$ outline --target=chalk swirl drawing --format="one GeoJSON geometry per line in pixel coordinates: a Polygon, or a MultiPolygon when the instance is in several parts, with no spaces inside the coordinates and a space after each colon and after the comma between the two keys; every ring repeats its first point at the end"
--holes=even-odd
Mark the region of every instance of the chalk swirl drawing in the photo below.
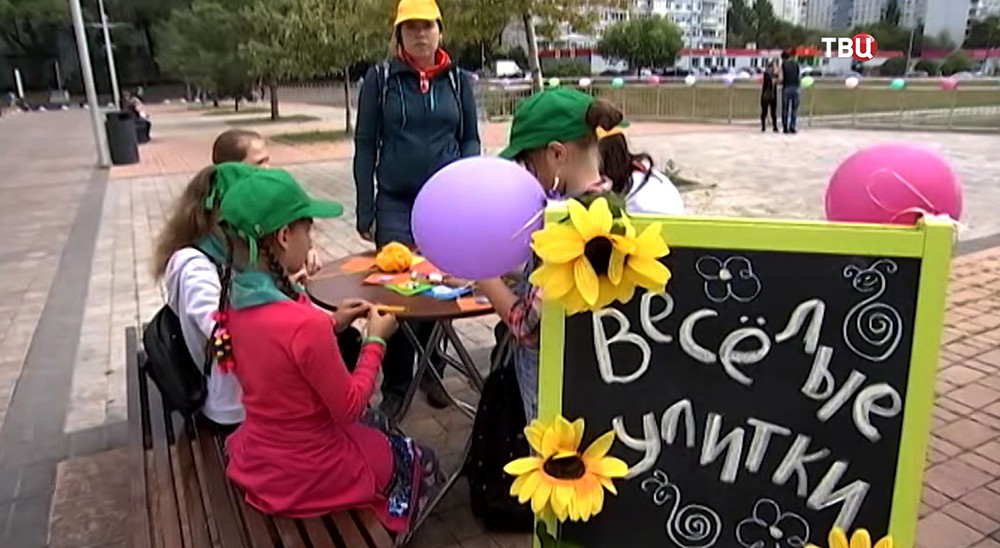
{"type": "Polygon", "coordinates": [[[729,257],[724,260],[714,256],[706,255],[697,260],[695,267],[700,276],[705,280],[704,289],[706,297],[713,302],[722,303],[730,299],[743,303],[750,302],[758,296],[762,288],[760,279],[756,276],[752,263],[748,258],[740,256],[729,257]]]}
{"type": "Polygon", "coordinates": [[[760,499],[754,504],[751,517],[745,519],[736,526],[736,538],[740,545],[746,548],[801,548],[805,546],[809,538],[810,528],[807,522],[800,516],[791,512],[782,512],[778,504],[770,499],[760,499]]]}
{"type": "Polygon", "coordinates": [[[858,292],[871,295],[859,302],[848,312],[843,324],[843,338],[848,347],[859,356],[873,362],[881,362],[889,358],[900,344],[903,330],[903,321],[899,312],[893,307],[883,302],[878,302],[887,290],[887,276],[897,272],[898,266],[894,261],[881,258],[865,269],[851,264],[844,268],[843,276],[851,281],[853,288],[858,292]]]}
{"type": "Polygon", "coordinates": [[[718,513],[704,505],[692,504],[681,507],[681,494],[679,488],[671,483],[667,474],[657,469],[639,485],[644,492],[652,492],[652,501],[659,507],[671,502],[670,513],[665,524],[666,532],[673,543],[682,548],[708,548],[714,546],[722,531],[722,521],[718,513]]]}

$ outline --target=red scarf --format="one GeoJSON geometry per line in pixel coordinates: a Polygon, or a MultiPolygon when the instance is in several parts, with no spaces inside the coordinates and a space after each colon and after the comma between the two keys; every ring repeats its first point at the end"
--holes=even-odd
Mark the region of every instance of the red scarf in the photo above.
{"type": "Polygon", "coordinates": [[[450,56],[443,49],[438,49],[435,55],[435,65],[429,68],[421,69],[413,57],[401,48],[398,55],[400,59],[411,67],[418,73],[420,81],[420,89],[421,93],[428,93],[430,89],[430,81],[439,74],[449,69],[451,62],[450,56]]]}

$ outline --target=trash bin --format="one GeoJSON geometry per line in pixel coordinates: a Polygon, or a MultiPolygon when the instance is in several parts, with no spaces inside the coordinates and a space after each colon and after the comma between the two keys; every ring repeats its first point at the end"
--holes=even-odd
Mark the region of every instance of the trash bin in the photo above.
{"type": "Polygon", "coordinates": [[[135,120],[132,114],[126,111],[113,111],[106,114],[106,130],[111,159],[114,165],[126,165],[140,162],[135,127],[135,120]]]}

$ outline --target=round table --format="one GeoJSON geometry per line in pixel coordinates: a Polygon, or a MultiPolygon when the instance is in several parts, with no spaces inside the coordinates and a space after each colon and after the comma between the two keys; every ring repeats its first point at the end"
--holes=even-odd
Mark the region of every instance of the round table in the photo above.
{"type": "Polygon", "coordinates": [[[404,307],[405,311],[395,313],[400,320],[414,320],[447,321],[483,316],[493,312],[492,306],[487,302],[474,307],[462,307],[457,300],[446,301],[423,295],[405,296],[378,285],[365,284],[364,280],[374,272],[369,269],[353,272],[343,270],[346,266],[356,264],[367,259],[374,259],[375,252],[349,256],[326,265],[306,286],[307,293],[313,301],[323,308],[333,310],[340,301],[351,298],[360,299],[379,305],[404,307]]]}

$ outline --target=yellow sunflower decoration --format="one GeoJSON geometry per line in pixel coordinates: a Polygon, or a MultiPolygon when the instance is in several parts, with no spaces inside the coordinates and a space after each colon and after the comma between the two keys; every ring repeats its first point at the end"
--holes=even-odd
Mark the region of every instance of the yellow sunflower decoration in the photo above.
{"type": "Polygon", "coordinates": [[[544,299],[561,301],[570,315],[587,310],[600,310],[616,300],[625,304],[631,299],[638,286],[654,292],[663,292],[671,275],[669,270],[658,259],[669,254],[669,248],[661,235],[662,227],[660,223],[651,223],[639,235],[624,212],[615,217],[606,198],[600,196],[587,207],[574,199],[568,202],[569,218],[567,222],[550,224],[533,234],[532,248],[543,263],[532,274],[530,280],[532,284],[541,288],[544,299]]]}
{"type": "MultiPolygon", "coordinates": [[[[834,528],[830,533],[828,538],[829,548],[893,548],[894,544],[891,535],[886,536],[873,545],[870,535],[865,529],[856,530],[851,537],[849,542],[846,532],[841,528],[834,528]]],[[[819,548],[818,546],[811,544],[806,548],[819,548]]]]}
{"type": "Polygon", "coordinates": [[[603,509],[605,489],[616,495],[618,493],[611,479],[624,477],[628,471],[627,465],[619,459],[606,456],[615,439],[613,430],[597,438],[581,455],[579,448],[584,432],[584,422],[581,418],[572,423],[559,416],[552,425],[536,420],[524,429],[526,437],[537,456],[516,459],[505,466],[504,471],[516,477],[509,492],[523,504],[530,500],[533,512],[538,515],[550,507],[559,521],[587,521],[603,509]]]}

